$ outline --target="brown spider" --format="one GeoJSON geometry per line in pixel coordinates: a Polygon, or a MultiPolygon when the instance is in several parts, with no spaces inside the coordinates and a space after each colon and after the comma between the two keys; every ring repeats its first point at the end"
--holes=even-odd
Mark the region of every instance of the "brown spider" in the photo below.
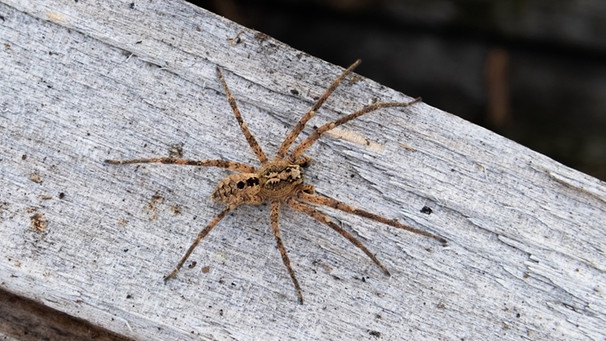
{"type": "Polygon", "coordinates": [[[209,166],[223,168],[239,172],[222,179],[212,194],[212,200],[225,203],[227,207],[220,212],[205,228],[201,230],[189,248],[173,270],[164,279],[165,281],[175,276],[200,242],[230,211],[243,204],[259,205],[267,201],[271,204],[270,217],[271,225],[278,249],[296,290],[299,302],[303,303],[302,292],[283,243],[278,225],[280,206],[284,204],[311,217],[333,229],[366,254],[387,276],[391,274],[380,262],[360,241],[311,205],[322,205],[370,219],[401,229],[432,238],[446,245],[446,240],[438,236],[354,207],[331,198],[315,194],[313,186],[304,184],[302,167],[310,163],[311,158],[301,155],[309,148],[327,131],[365,114],[381,108],[394,107],[406,107],[418,102],[420,98],[407,102],[387,102],[368,105],[355,112],[317,128],[287,155],[288,151],[307,123],[342,81],[361,61],[357,60],[334,81],[308,112],[307,111],[282,143],[273,160],[269,160],[244,122],[234,99],[226,83],[221,71],[217,66],[217,72],[232,110],[249,145],[261,164],[259,168],[238,162],[223,160],[191,160],[176,158],[159,158],[124,160],[105,160],[106,163],[115,164],[159,163],[198,166],[209,166]]]}

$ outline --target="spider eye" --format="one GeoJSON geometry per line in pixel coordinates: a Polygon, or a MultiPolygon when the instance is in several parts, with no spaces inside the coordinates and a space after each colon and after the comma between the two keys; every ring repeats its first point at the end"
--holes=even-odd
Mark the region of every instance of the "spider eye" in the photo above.
{"type": "Polygon", "coordinates": [[[243,181],[239,181],[237,184],[237,188],[239,189],[243,189],[245,187],[245,183],[243,181]]]}

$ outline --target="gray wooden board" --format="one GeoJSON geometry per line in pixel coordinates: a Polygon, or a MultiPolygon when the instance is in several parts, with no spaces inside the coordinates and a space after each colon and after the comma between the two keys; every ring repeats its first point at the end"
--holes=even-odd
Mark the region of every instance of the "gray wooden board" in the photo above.
{"type": "MultiPolygon", "coordinates": [[[[173,146],[182,144],[186,158],[234,160],[257,164],[234,119],[216,75],[215,65],[222,67],[245,120],[268,154],[272,155],[287,132],[342,69],[183,2],[55,1],[0,1],[0,85],[0,167],[3,179],[0,194],[0,286],[5,289],[135,339],[308,340],[343,339],[548,339],[603,340],[606,317],[605,287],[606,185],[495,134],[423,103],[404,109],[382,110],[346,124],[338,133],[324,137],[307,153],[315,159],[305,176],[323,194],[446,237],[450,246],[442,247],[435,241],[350,215],[323,209],[364,242],[393,273],[388,278],[362,253],[331,230],[292,210],[283,209],[280,227],[296,273],[304,291],[305,305],[296,304],[295,292],[274,244],[266,206],[243,206],[229,216],[201,243],[190,259],[198,265],[184,269],[166,285],[161,278],[174,266],[198,231],[222,208],[208,198],[217,181],[230,173],[222,169],[163,165],[117,166],[103,164],[102,159],[167,156],[173,146]],[[32,228],[32,217],[37,214],[47,221],[43,232],[32,228]],[[432,214],[421,213],[423,206],[431,208],[432,214]]],[[[309,125],[321,125],[374,101],[404,101],[410,98],[362,77],[355,82],[345,81],[309,125]]]]}

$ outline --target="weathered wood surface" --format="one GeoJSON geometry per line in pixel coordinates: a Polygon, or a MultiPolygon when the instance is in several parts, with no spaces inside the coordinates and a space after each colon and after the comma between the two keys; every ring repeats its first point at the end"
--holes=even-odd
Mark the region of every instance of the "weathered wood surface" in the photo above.
{"type": "MultiPolygon", "coordinates": [[[[325,209],[376,253],[393,275],[386,278],[374,264],[339,235],[295,212],[282,210],[282,234],[307,301],[300,306],[270,232],[267,206],[242,207],[224,220],[201,244],[190,259],[198,264],[166,284],[162,281],[197,233],[222,207],[208,198],[218,180],[229,173],[223,170],[160,165],[114,166],[102,164],[103,159],[164,156],[181,144],[186,158],[220,158],[256,163],[225,100],[214,66],[221,66],[248,125],[269,154],[341,69],[184,2],[0,1],[0,131],[0,169],[3,177],[0,189],[0,287],[133,339],[308,340],[343,339],[548,339],[603,340],[606,321],[605,283],[606,185],[486,130],[422,103],[407,110],[383,110],[350,123],[338,133],[324,138],[307,153],[315,159],[305,175],[319,192],[444,236],[450,243],[445,249],[434,241],[345,214],[325,209]],[[420,212],[427,205],[433,213],[420,212]]],[[[361,77],[355,82],[344,82],[310,124],[317,126],[376,100],[408,100],[406,96],[361,77]]]]}

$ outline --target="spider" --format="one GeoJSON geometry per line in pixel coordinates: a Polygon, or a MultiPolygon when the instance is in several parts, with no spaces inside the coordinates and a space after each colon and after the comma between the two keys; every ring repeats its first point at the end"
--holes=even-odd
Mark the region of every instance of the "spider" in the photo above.
{"type": "Polygon", "coordinates": [[[269,159],[243,120],[235,100],[230,91],[220,68],[216,68],[218,76],[235,117],[250,147],[260,162],[260,168],[239,162],[224,160],[192,160],[179,158],[163,157],[143,159],[119,160],[105,160],[106,163],[119,165],[147,163],[218,167],[237,172],[220,181],[211,196],[213,200],[224,203],[226,207],[203,228],[172,271],[164,277],[165,282],[175,276],[198,245],[217,224],[231,211],[244,204],[259,205],[266,202],[270,203],[270,222],[280,255],[293,283],[300,304],[304,303],[302,291],[293,269],[281,236],[279,225],[280,206],[285,205],[310,217],[329,227],[338,233],[367,255],[386,275],[390,276],[389,271],[358,239],[334,222],[325,214],[317,210],[314,206],[325,206],[363,217],[394,227],[432,238],[446,246],[447,241],[442,237],[402,224],[397,221],[357,208],[326,196],[316,194],[313,186],[304,183],[303,170],[310,162],[311,158],[303,155],[324,133],[353,119],[382,108],[395,107],[406,107],[421,101],[420,97],[409,102],[384,102],[368,105],[359,110],[318,127],[289,153],[290,148],[309,121],[338,86],[362,61],[357,60],[337,78],[332,83],[310,109],[300,119],[281,144],[273,160],[269,159]]]}

